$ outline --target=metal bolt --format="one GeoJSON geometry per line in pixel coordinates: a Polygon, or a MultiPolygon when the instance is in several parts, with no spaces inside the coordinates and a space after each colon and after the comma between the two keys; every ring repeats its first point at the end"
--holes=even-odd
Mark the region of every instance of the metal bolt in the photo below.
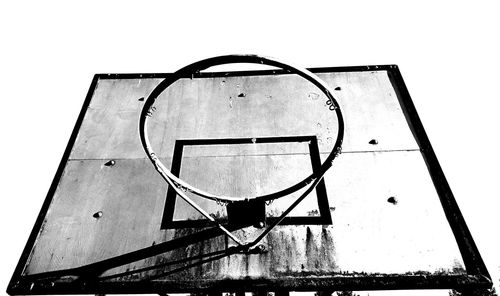
{"type": "Polygon", "coordinates": [[[255,227],[258,228],[263,228],[265,225],[265,223],[261,221],[257,223],[256,223],[255,227]]]}
{"type": "Polygon", "coordinates": [[[387,201],[388,202],[394,205],[396,205],[398,202],[396,198],[397,197],[392,196],[388,198],[387,201]]]}
{"type": "Polygon", "coordinates": [[[258,253],[261,253],[266,252],[266,247],[263,245],[258,245],[256,248],[258,253]]]}

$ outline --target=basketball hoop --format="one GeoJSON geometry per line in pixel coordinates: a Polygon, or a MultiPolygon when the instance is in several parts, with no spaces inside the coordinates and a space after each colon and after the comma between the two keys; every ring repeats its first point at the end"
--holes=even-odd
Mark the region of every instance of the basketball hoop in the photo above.
{"type": "Polygon", "coordinates": [[[164,80],[155,88],[146,100],[140,115],[139,128],[141,143],[146,153],[158,172],[179,196],[219,228],[242,248],[248,252],[252,250],[269,232],[273,228],[277,225],[316,187],[332,164],[333,160],[340,154],[344,131],[343,117],[338,104],[328,86],[319,78],[308,70],[297,68],[270,58],[253,55],[226,55],[207,59],[196,62],[180,69],[164,80]],[[156,109],[154,105],[159,95],[180,78],[191,77],[202,70],[215,66],[233,63],[247,63],[260,64],[278,67],[290,73],[294,73],[311,82],[325,94],[328,99],[326,105],[330,111],[334,111],[338,121],[338,129],[336,141],[329,155],[321,165],[319,169],[298,183],[280,191],[265,195],[246,197],[220,196],[206,192],[195,187],[175,176],[161,161],[152,148],[148,136],[147,130],[148,118],[153,116],[156,109]],[[249,243],[243,243],[208,213],[185,194],[188,192],[221,203],[230,203],[250,201],[255,202],[263,202],[276,199],[295,192],[308,185],[310,185],[292,205],[274,222],[261,233],[258,238],[249,243]]]}
{"type": "Polygon", "coordinates": [[[316,179],[324,175],[331,166],[333,161],[340,152],[344,134],[344,128],[343,117],[340,108],[329,87],[318,77],[306,69],[301,69],[270,58],[253,55],[226,55],[207,59],[196,62],[180,69],[164,80],[153,90],[145,102],[140,116],[139,125],[139,131],[142,145],[146,153],[159,173],[175,190],[179,195],[185,192],[190,192],[202,197],[225,203],[254,200],[269,201],[291,194],[312,183],[316,179]],[[189,77],[203,70],[214,66],[235,63],[247,63],[260,64],[278,67],[290,73],[298,75],[312,83],[322,91],[328,99],[326,103],[329,111],[334,111],[338,121],[338,129],[336,141],[329,155],[318,170],[299,182],[285,189],[270,194],[254,196],[238,197],[232,196],[216,195],[197,188],[177,177],[163,164],[151,146],[147,132],[148,118],[153,116],[156,109],[154,105],[159,95],[175,82],[182,78],[189,77]]]}

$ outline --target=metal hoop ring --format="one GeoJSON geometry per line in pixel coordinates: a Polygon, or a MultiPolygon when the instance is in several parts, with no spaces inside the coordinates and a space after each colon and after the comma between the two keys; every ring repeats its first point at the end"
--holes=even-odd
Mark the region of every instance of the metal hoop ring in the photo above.
{"type": "Polygon", "coordinates": [[[188,191],[203,197],[217,201],[227,202],[246,201],[256,199],[267,201],[282,197],[297,191],[306,186],[318,178],[322,177],[331,166],[333,161],[338,156],[343,141],[344,131],[344,121],[338,103],[333,96],[329,87],[318,77],[306,69],[303,69],[289,65],[271,58],[254,55],[227,55],[210,58],[193,63],[180,69],[164,80],[153,90],[145,102],[139,120],[139,132],[142,146],[158,172],[177,192],[182,191],[188,191]],[[337,117],[338,123],[338,129],[337,138],[333,148],[326,160],[323,162],[318,171],[313,173],[301,181],[287,188],[277,192],[260,196],[246,197],[218,196],[199,189],[189,184],[172,174],[169,169],[165,167],[151,147],[147,131],[148,116],[150,118],[156,109],[153,105],[160,94],[171,85],[181,78],[192,77],[193,74],[214,66],[233,63],[246,63],[263,64],[284,69],[290,73],[294,73],[298,75],[312,83],[324,93],[328,99],[329,110],[334,111],[337,117]]]}

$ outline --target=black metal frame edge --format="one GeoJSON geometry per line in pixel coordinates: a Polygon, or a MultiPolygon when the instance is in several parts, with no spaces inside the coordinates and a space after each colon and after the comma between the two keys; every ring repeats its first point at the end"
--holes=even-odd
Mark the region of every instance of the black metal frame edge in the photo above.
{"type": "MultiPolygon", "coordinates": [[[[168,188],[165,197],[165,202],[161,221],[160,228],[162,230],[170,228],[171,223],[172,224],[175,212],[175,207],[177,200],[177,194],[175,190],[172,186],[168,185],[168,188]]],[[[181,168],[182,158],[184,147],[182,140],[176,140],[174,145],[174,149],[172,159],[171,168],[170,170],[173,175],[179,177],[181,168]]]]}
{"type": "MultiPolygon", "coordinates": [[[[324,178],[317,184],[315,189],[316,193],[319,213],[320,214],[317,220],[319,224],[328,225],[332,225],[332,220],[329,202],[324,178]]],[[[317,137],[312,135],[312,139],[308,146],[309,148],[311,163],[313,172],[319,172],[321,165],[321,159],[320,154],[317,137]]],[[[305,224],[304,222],[300,224],[305,224]]]]}
{"type": "MultiPolygon", "coordinates": [[[[209,145],[229,145],[261,143],[281,143],[286,142],[291,143],[295,142],[298,143],[309,142],[309,153],[313,172],[317,172],[321,165],[320,153],[316,136],[289,136],[285,137],[268,137],[246,138],[196,139],[177,139],[174,146],[174,152],[172,157],[171,172],[178,177],[180,173],[181,162],[184,146],[209,145]]],[[[299,216],[287,217],[282,221],[281,225],[330,225],[332,221],[326,189],[325,180],[321,180],[317,185],[315,190],[318,204],[319,216],[299,216]]],[[[177,198],[177,194],[170,185],[167,190],[163,214],[160,229],[164,230],[176,228],[192,228],[209,227],[211,223],[208,219],[186,220],[173,220],[174,214],[174,208],[177,198]]],[[[276,221],[277,217],[266,218],[268,223],[272,223],[276,221]]],[[[220,219],[219,222],[223,223],[227,223],[227,219],[220,219]]]]}
{"type": "MultiPolygon", "coordinates": [[[[246,76],[267,75],[277,75],[290,74],[286,70],[280,69],[274,70],[260,70],[242,71],[220,72],[201,72],[197,73],[191,77],[185,77],[188,78],[205,78],[246,76]]],[[[397,67],[397,65],[379,65],[357,66],[324,67],[306,68],[310,71],[314,73],[343,72],[353,72],[376,71],[388,71],[397,67]]],[[[165,78],[172,74],[170,73],[116,73],[114,74],[110,73],[108,74],[97,74],[101,80],[110,79],[130,79],[153,78],[165,78]]]]}
{"type": "Polygon", "coordinates": [[[393,68],[387,73],[395,90],[406,119],[415,138],[419,146],[435,188],[448,221],[453,233],[458,246],[468,274],[481,276],[488,280],[492,286],[490,276],[482,258],[463,217],[449,185],[447,181],[422,124],[400,71],[398,68],[393,68]]]}
{"type": "Polygon", "coordinates": [[[14,292],[26,294],[147,294],[184,293],[250,291],[264,290],[271,291],[278,289],[292,291],[331,291],[396,290],[419,289],[455,289],[460,291],[472,289],[489,289],[488,285],[480,276],[460,275],[409,275],[380,274],[363,276],[349,275],[325,276],[310,276],[301,278],[287,277],[280,279],[273,278],[269,279],[258,278],[254,279],[242,279],[238,280],[230,279],[222,280],[160,281],[96,282],[82,282],[76,285],[71,281],[62,281],[44,286],[39,285],[20,287],[14,292]]]}
{"type": "Polygon", "coordinates": [[[30,234],[27,242],[7,288],[7,293],[10,294],[14,292],[13,288],[16,283],[21,278],[22,272],[26,264],[39,232],[43,224],[47,212],[53,198],[61,177],[63,173],[72,150],[87,110],[94,92],[97,87],[99,76],[97,73],[93,78],[82,107],[60,162],[52,182],[35,223],[30,234]]]}

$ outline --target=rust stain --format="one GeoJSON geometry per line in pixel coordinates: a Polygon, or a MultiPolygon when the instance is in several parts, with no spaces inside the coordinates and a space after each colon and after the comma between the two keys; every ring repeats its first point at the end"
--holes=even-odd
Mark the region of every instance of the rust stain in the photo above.
{"type": "Polygon", "coordinates": [[[320,275],[327,274],[338,271],[338,267],[335,260],[336,254],[331,230],[329,226],[309,226],[305,227],[289,226],[283,226],[278,229],[278,231],[270,234],[269,239],[270,252],[269,253],[270,260],[269,267],[274,276],[295,275],[300,274],[305,275],[316,274],[320,275]]]}
{"type": "Polygon", "coordinates": [[[318,260],[321,260],[321,258],[318,258],[318,252],[317,247],[314,240],[314,236],[311,231],[312,230],[308,227],[307,226],[306,237],[306,255],[305,253],[306,259],[306,270],[310,270],[317,269],[318,267],[318,260]]]}
{"type": "Polygon", "coordinates": [[[325,227],[322,228],[321,237],[320,254],[323,259],[321,262],[325,265],[321,267],[323,267],[326,271],[327,269],[334,270],[338,270],[338,266],[336,262],[336,253],[335,246],[332,233],[330,232],[331,228],[325,227]]]}
{"type": "MultiPolygon", "coordinates": [[[[330,226],[313,225],[309,226],[279,226],[268,235],[265,242],[268,252],[259,254],[235,254],[192,267],[170,274],[166,277],[170,280],[191,280],[213,278],[221,279],[228,278],[247,278],[276,277],[290,275],[329,275],[338,272],[334,242],[330,226]]],[[[209,254],[226,248],[225,237],[221,235],[216,237],[177,249],[145,260],[145,266],[160,265],[184,258],[190,258],[205,254],[209,254]]],[[[151,276],[160,275],[191,263],[200,262],[200,257],[183,263],[163,266],[148,272],[144,276],[151,276]]],[[[201,229],[176,229],[171,240],[199,232],[201,229]]],[[[251,228],[237,232],[240,238],[251,238],[258,230],[251,228]]]]}
{"type": "Polygon", "coordinates": [[[319,211],[316,209],[309,211],[307,213],[308,216],[317,216],[319,215],[319,211]]]}
{"type": "MultiPolygon", "coordinates": [[[[180,267],[188,263],[170,264],[167,263],[183,258],[187,258],[194,255],[197,255],[202,252],[202,242],[173,250],[160,255],[145,259],[145,266],[153,266],[158,265],[159,267],[150,271],[146,272],[147,276],[154,276],[164,274],[180,267]]],[[[195,278],[200,271],[201,266],[195,266],[195,267],[183,270],[170,275],[167,277],[182,278],[195,278]]],[[[168,238],[167,232],[165,232],[161,241],[166,241],[171,239],[175,239],[192,234],[200,230],[189,229],[176,229],[172,238],[168,238]]]]}

